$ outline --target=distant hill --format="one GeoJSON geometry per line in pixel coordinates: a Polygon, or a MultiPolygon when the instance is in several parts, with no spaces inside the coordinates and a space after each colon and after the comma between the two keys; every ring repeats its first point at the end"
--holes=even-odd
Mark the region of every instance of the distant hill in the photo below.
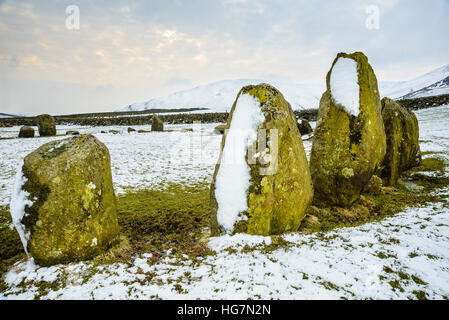
{"type": "MultiPolygon", "coordinates": [[[[237,94],[242,87],[246,85],[266,82],[271,84],[280,90],[292,106],[293,110],[299,110],[315,108],[319,108],[319,101],[324,90],[324,86],[270,81],[259,79],[237,79],[235,80],[224,80],[203,85],[187,90],[176,92],[163,97],[154,98],[145,102],[132,104],[124,108],[116,111],[138,111],[154,109],[205,108],[205,112],[225,112],[230,110],[237,94]]],[[[412,80],[397,82],[379,82],[379,90],[382,97],[387,96],[394,99],[405,98],[413,98],[444,94],[449,94],[449,88],[448,81],[449,73],[449,64],[412,80]]]]}

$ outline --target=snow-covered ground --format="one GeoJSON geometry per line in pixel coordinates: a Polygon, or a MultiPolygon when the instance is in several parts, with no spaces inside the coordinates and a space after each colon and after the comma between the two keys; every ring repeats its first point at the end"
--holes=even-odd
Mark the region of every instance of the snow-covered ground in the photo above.
{"type": "MultiPolygon", "coordinates": [[[[39,292],[34,283],[43,281],[60,283],[60,289],[51,290],[41,298],[58,299],[197,299],[261,299],[337,299],[341,298],[356,299],[412,299],[424,294],[430,299],[446,299],[449,295],[449,210],[447,202],[409,209],[390,218],[356,227],[338,229],[332,232],[307,235],[293,233],[282,236],[287,243],[277,247],[269,247],[273,240],[269,237],[256,237],[244,235],[226,236],[210,239],[209,246],[216,254],[194,260],[187,258],[177,259],[168,252],[164,260],[152,265],[149,255],[136,256],[133,265],[116,264],[96,267],[89,263],[80,263],[42,268],[35,266],[31,261],[18,263],[4,277],[10,288],[0,294],[0,299],[32,299],[39,292]],[[232,246],[236,251],[223,251],[232,246]],[[254,250],[243,249],[246,244],[254,250]]],[[[128,134],[125,127],[119,129],[124,133],[116,135],[96,133],[105,128],[77,128],[84,132],[92,132],[110,148],[115,188],[120,192],[133,185],[142,188],[161,187],[171,181],[186,183],[210,181],[214,164],[217,159],[221,136],[212,134],[213,124],[203,125],[203,135],[199,131],[138,134],[128,134]],[[203,161],[198,162],[191,157],[203,155],[203,161]],[[190,157],[178,157],[187,150],[190,157]]],[[[417,111],[422,151],[433,152],[449,161],[449,105],[417,111]]],[[[9,200],[9,190],[19,159],[43,143],[56,138],[0,140],[0,182],[8,186],[0,190],[0,199],[6,204],[9,200]]],[[[19,128],[2,128],[0,136],[17,134],[19,128]]],[[[310,141],[305,141],[306,150],[310,151],[310,141]]],[[[438,191],[445,195],[449,194],[449,189],[438,191]]],[[[186,126],[176,126],[177,131],[186,126]]]]}

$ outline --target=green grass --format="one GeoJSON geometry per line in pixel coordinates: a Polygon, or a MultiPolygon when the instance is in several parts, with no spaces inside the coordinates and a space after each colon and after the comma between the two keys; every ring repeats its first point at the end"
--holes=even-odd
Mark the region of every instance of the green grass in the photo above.
{"type": "Polygon", "coordinates": [[[196,187],[184,187],[180,185],[171,185],[168,189],[163,191],[146,190],[131,193],[118,197],[118,217],[122,235],[126,236],[130,241],[133,251],[141,253],[143,252],[152,253],[155,258],[160,257],[166,250],[171,249],[174,254],[200,255],[206,254],[208,250],[202,241],[203,233],[209,226],[210,216],[209,193],[209,186],[204,184],[196,187]]]}

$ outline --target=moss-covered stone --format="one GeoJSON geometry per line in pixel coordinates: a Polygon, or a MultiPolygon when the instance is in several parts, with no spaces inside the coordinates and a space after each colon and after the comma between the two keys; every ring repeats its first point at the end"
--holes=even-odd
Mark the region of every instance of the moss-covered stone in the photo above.
{"type": "Polygon", "coordinates": [[[152,123],[152,127],[151,131],[163,131],[164,129],[163,121],[156,115],[153,115],[152,123]]]}
{"type": "Polygon", "coordinates": [[[302,122],[298,122],[298,128],[300,132],[301,135],[307,135],[313,133],[313,130],[310,124],[307,120],[304,119],[300,121],[302,122]]]}
{"type": "Polygon", "coordinates": [[[382,177],[386,185],[392,185],[396,184],[400,174],[404,171],[421,164],[421,157],[419,143],[419,130],[418,121],[414,113],[393,100],[389,98],[382,98],[382,115],[386,134],[387,150],[382,166],[382,177]]]}
{"type": "Polygon", "coordinates": [[[37,116],[36,120],[40,136],[52,136],[56,135],[56,126],[55,119],[51,116],[47,114],[45,114],[37,116]]]}
{"type": "MultiPolygon", "coordinates": [[[[275,137],[269,136],[277,130],[278,147],[277,153],[269,151],[272,157],[269,163],[262,164],[257,161],[248,161],[248,154],[245,159],[250,171],[250,184],[247,196],[248,210],[242,213],[246,216],[247,220],[237,222],[234,226],[234,233],[241,232],[260,235],[281,234],[285,232],[297,230],[304,216],[305,211],[313,198],[313,190],[310,173],[302,141],[291,106],[277,89],[267,84],[260,84],[247,86],[241,89],[234,103],[226,126],[230,129],[237,102],[242,94],[246,94],[255,98],[258,102],[264,117],[264,121],[259,127],[257,140],[261,139],[261,134],[266,134],[267,140],[267,149],[274,148],[275,137]],[[277,170],[265,175],[260,169],[268,167],[277,161],[277,170]]],[[[227,131],[222,139],[220,160],[216,166],[211,188],[211,204],[212,234],[219,234],[224,231],[217,218],[218,204],[215,196],[216,182],[217,175],[220,169],[220,164],[224,147],[226,143],[227,131]]]]}
{"type": "Polygon", "coordinates": [[[358,198],[362,190],[382,161],[386,151],[386,138],[381,113],[381,106],[376,77],[365,55],[359,51],[351,54],[339,53],[334,61],[331,69],[327,75],[327,90],[321,98],[317,125],[315,130],[310,162],[311,172],[315,190],[314,203],[318,205],[330,205],[349,206],[358,198]],[[359,112],[357,116],[349,114],[342,105],[335,102],[331,92],[330,79],[333,67],[339,58],[346,58],[353,59],[357,64],[359,90],[359,112]]]}
{"type": "Polygon", "coordinates": [[[20,128],[19,134],[19,138],[30,138],[35,136],[35,131],[32,127],[26,126],[24,126],[20,128]]]}
{"type": "Polygon", "coordinates": [[[116,200],[112,184],[109,152],[106,146],[93,136],[89,135],[82,135],[47,143],[25,157],[22,171],[27,180],[22,189],[28,192],[32,205],[25,206],[25,215],[22,222],[30,236],[28,243],[28,250],[37,263],[43,266],[89,259],[103,252],[108,248],[118,239],[119,233],[116,208],[116,200]]]}

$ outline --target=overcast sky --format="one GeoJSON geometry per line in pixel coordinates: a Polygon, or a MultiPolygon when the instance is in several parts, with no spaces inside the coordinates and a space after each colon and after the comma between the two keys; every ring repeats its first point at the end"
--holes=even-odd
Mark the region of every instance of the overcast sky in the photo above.
{"type": "Polygon", "coordinates": [[[206,83],[225,79],[252,78],[274,79],[302,83],[322,83],[334,57],[340,51],[350,52],[361,50],[367,55],[380,81],[409,80],[443,65],[449,64],[449,0],[368,0],[265,1],[249,0],[165,0],[119,1],[103,0],[67,1],[63,0],[27,1],[0,0],[0,112],[47,113],[57,114],[116,110],[127,105],[206,83]],[[65,13],[68,5],[76,5],[80,11],[80,30],[69,30],[66,25],[73,26],[72,15],[65,13]],[[379,9],[379,24],[376,28],[375,7],[379,9]]]}

